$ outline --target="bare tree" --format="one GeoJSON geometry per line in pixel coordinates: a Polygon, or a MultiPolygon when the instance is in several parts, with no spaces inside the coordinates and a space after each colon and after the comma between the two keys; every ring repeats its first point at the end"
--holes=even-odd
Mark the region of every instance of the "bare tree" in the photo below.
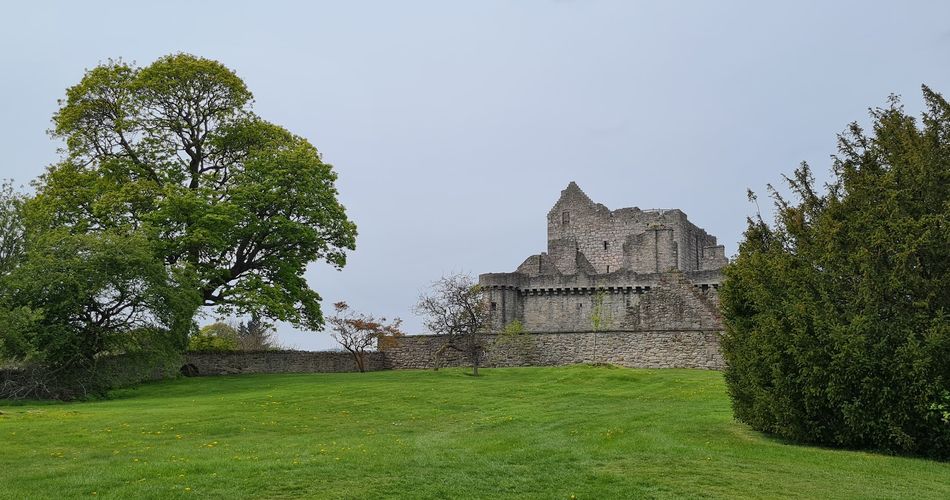
{"type": "Polygon", "coordinates": [[[455,274],[443,277],[432,284],[430,292],[421,296],[415,308],[416,312],[424,317],[424,325],[435,335],[443,336],[445,340],[440,348],[436,352],[436,369],[438,369],[439,359],[448,348],[462,352],[471,362],[474,376],[478,376],[478,369],[484,352],[491,323],[491,312],[482,289],[471,275],[463,274],[455,274]]]}
{"type": "Polygon", "coordinates": [[[334,304],[335,314],[327,319],[333,332],[331,336],[345,349],[352,354],[360,372],[365,372],[365,353],[379,341],[405,335],[400,329],[402,320],[397,318],[388,324],[386,318],[377,318],[371,315],[354,311],[344,302],[338,302],[334,304]]]}

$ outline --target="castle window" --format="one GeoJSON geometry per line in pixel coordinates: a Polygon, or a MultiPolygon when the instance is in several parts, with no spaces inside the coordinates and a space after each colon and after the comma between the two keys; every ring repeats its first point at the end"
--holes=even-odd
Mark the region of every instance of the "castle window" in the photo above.
{"type": "Polygon", "coordinates": [[[582,309],[583,307],[583,303],[578,303],[577,305],[577,309],[582,309]]]}
{"type": "Polygon", "coordinates": [[[608,249],[608,241],[603,241],[603,245],[605,251],[606,250],[608,249]]]}
{"type": "Polygon", "coordinates": [[[490,304],[490,308],[492,311],[497,310],[497,303],[495,302],[491,302],[490,304]]]}
{"type": "Polygon", "coordinates": [[[565,210],[562,214],[562,223],[566,225],[570,223],[570,212],[566,211],[565,210]]]}

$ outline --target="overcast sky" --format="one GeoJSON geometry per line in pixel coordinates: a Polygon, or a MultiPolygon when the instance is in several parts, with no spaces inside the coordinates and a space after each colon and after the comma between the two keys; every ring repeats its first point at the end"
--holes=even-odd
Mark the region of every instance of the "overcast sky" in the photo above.
{"type": "MultiPolygon", "coordinates": [[[[91,67],[112,57],[147,65],[163,54],[186,52],[220,61],[242,76],[256,97],[255,112],[309,139],[336,168],[341,199],[360,230],[356,249],[343,272],[315,263],[308,272],[311,285],[324,296],[325,311],[338,299],[372,313],[403,317],[412,333],[422,328],[410,310],[420,291],[445,272],[507,272],[546,247],[546,214],[568,182],[574,179],[591,198],[610,207],[679,208],[734,253],[750,209],[745,188],[761,191],[804,160],[825,175],[837,134],[851,121],[867,122],[867,107],[884,105],[890,93],[902,94],[908,110],[920,112],[922,82],[943,93],[950,93],[950,2],[737,2],[530,1],[230,2],[12,2],[4,6],[0,23],[0,176],[26,184],[56,159],[57,144],[45,136],[58,99],[91,67]]],[[[283,324],[279,331],[284,344],[307,350],[334,346],[327,333],[298,332],[283,324]]]]}

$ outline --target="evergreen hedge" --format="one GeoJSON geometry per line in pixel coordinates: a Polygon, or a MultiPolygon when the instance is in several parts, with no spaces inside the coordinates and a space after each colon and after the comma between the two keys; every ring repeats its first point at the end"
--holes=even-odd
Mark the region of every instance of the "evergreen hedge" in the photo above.
{"type": "Polygon", "coordinates": [[[839,138],[838,154],[833,157],[833,180],[818,190],[808,165],[803,163],[787,181],[795,200],[788,200],[769,187],[776,205],[775,223],[769,226],[760,216],[750,220],[736,259],[727,268],[721,299],[726,328],[721,345],[728,367],[725,374],[736,418],[759,430],[797,441],[950,458],[950,106],[943,97],[924,86],[925,111],[920,122],[905,112],[898,98],[892,97],[887,107],[870,110],[874,128],[867,132],[854,122],[839,138]]]}

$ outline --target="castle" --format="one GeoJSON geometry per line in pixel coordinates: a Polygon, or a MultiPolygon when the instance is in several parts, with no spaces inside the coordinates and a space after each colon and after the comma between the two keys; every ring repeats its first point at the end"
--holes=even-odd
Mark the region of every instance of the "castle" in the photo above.
{"type": "Polygon", "coordinates": [[[517,320],[526,332],[638,331],[651,330],[720,329],[715,293],[722,279],[720,270],[727,263],[723,246],[717,245],[716,238],[690,222],[681,210],[642,210],[636,207],[612,210],[593,201],[572,181],[547,215],[547,252],[528,257],[514,272],[482,274],[478,280],[489,296],[496,332],[517,320]]]}
{"type": "MultiPolygon", "coordinates": [[[[690,222],[681,210],[610,209],[594,202],[572,181],[547,215],[548,251],[528,257],[514,272],[482,274],[478,280],[489,301],[493,332],[520,333],[516,335],[496,335],[483,354],[482,366],[518,366],[608,363],[631,367],[659,368],[665,367],[719,369],[725,366],[718,346],[721,329],[717,292],[727,260],[715,237],[690,222]]],[[[380,348],[385,368],[426,368],[435,366],[466,365],[470,362],[453,350],[441,355],[444,338],[430,335],[409,335],[380,348]]]]}

